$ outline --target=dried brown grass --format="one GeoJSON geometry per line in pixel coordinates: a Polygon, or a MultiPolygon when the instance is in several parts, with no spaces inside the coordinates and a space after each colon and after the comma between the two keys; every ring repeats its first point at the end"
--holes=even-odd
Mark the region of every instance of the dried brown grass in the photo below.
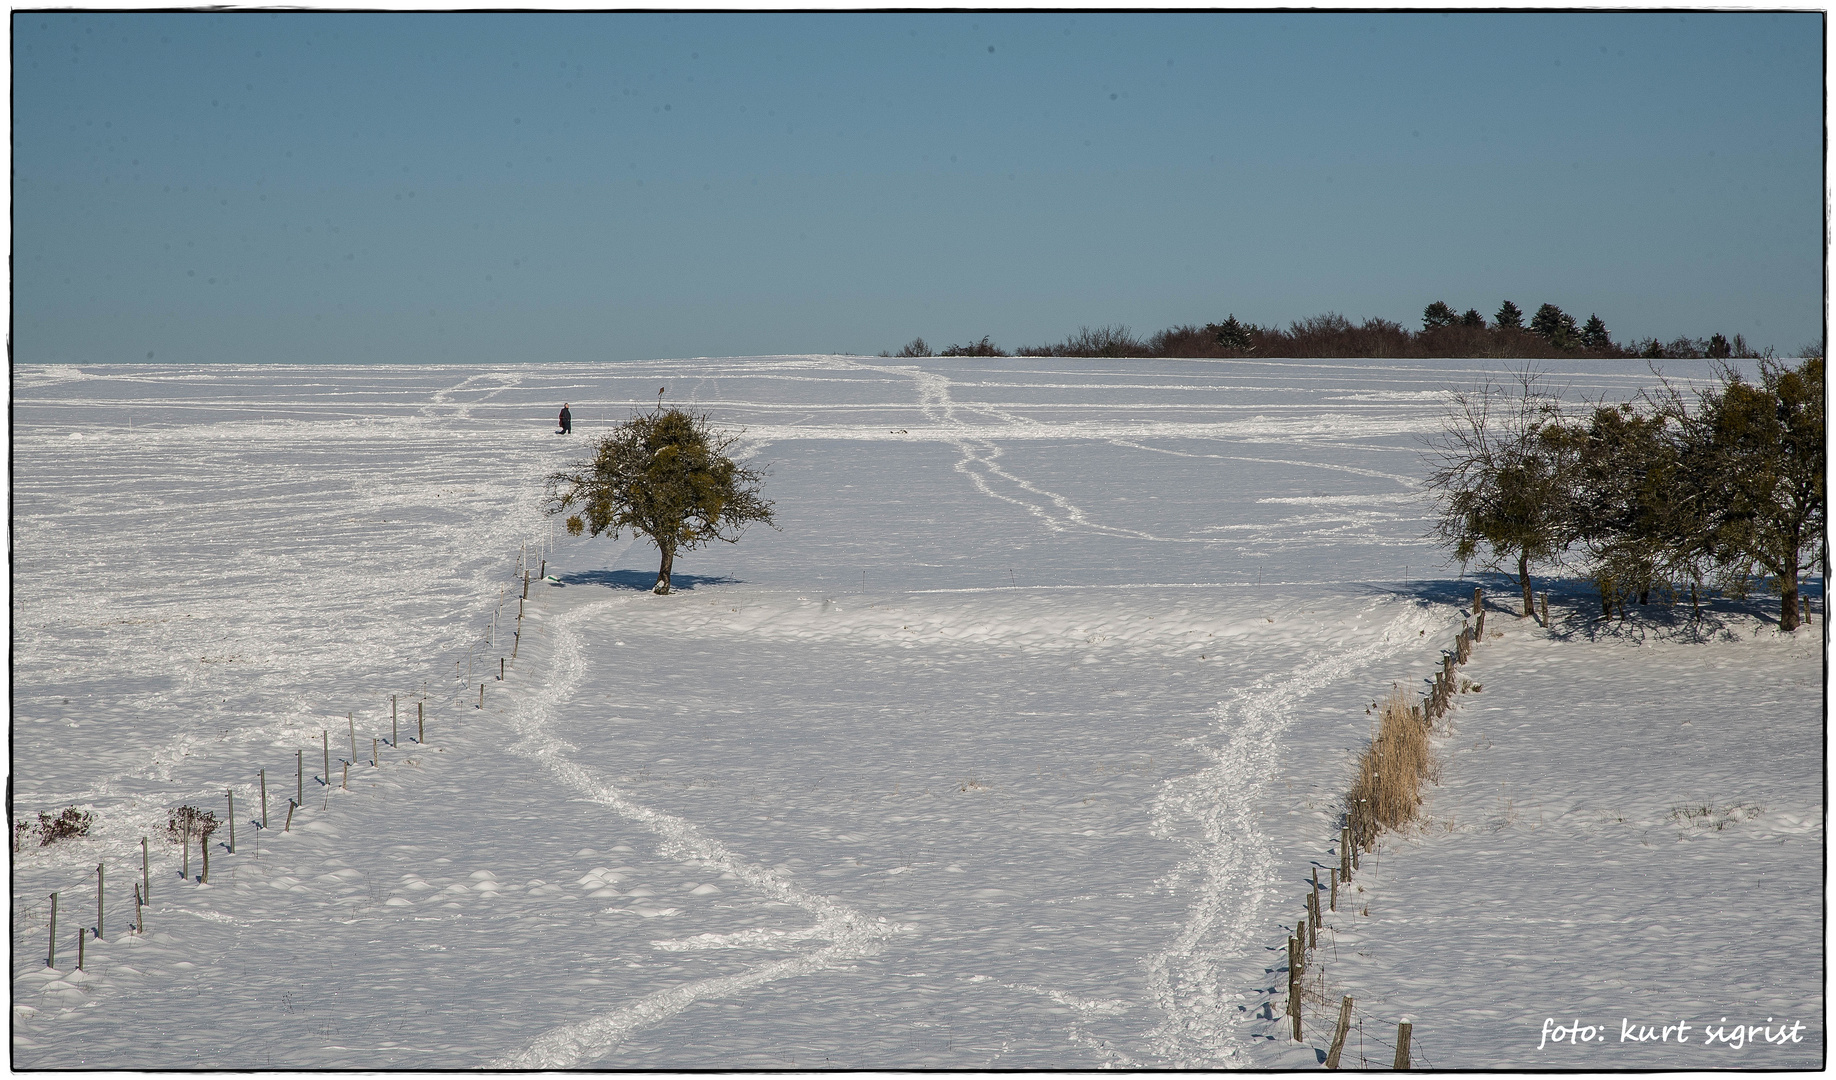
{"type": "Polygon", "coordinates": [[[1398,830],[1414,820],[1422,803],[1422,785],[1432,772],[1433,763],[1429,740],[1429,725],[1419,708],[1410,705],[1403,689],[1394,686],[1390,695],[1381,704],[1376,732],[1358,764],[1357,776],[1347,796],[1347,820],[1355,845],[1368,851],[1382,829],[1398,830]]]}

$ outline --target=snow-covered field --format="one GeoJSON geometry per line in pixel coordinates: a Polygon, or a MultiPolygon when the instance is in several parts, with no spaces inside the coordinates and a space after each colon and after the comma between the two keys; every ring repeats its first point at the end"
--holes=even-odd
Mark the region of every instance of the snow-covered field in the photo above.
{"type": "MultiPolygon", "coordinates": [[[[1285,942],[1312,867],[1336,865],[1336,801],[1370,727],[1365,708],[1395,681],[1415,688],[1459,629],[1471,589],[1427,542],[1416,438],[1436,428],[1447,389],[1503,374],[1481,362],[943,360],[777,357],[625,365],[13,367],[13,801],[17,815],[93,810],[93,837],[13,856],[13,1063],[16,1068],[889,1068],[1312,1067],[1319,1055],[1284,1035],[1285,942]],[[659,391],[746,433],[783,527],[677,559],[677,595],[649,595],[655,552],[642,542],[570,539],[539,512],[540,479],[659,391]],[[185,801],[223,815],[236,794],[236,853],[218,832],[207,886],[162,836],[169,811],[185,801]],[[96,924],[96,864],[106,866],[106,931],[74,972],[77,927],[96,924]],[[143,836],[152,838],[147,934],[129,933],[143,836]],[[523,559],[560,580],[531,585],[516,640],[523,559]],[[46,969],[48,894],[59,893],[57,965],[46,969]],[[573,404],[575,437],[551,434],[561,402],[573,404]],[[265,768],[270,827],[255,829],[265,768]]],[[[1822,623],[1783,637],[1755,604],[1717,606],[1705,629],[1654,611],[1625,626],[1588,624],[1590,598],[1557,582],[1554,634],[1494,609],[1449,731],[1426,828],[1371,855],[1320,950],[1332,991],[1357,997],[1365,1059],[1409,1017],[1418,1061],[1440,1068],[1815,1067],[1823,1058],[1822,623]],[[1795,1042],[1704,1046],[1724,1023],[1806,1023],[1795,1042]],[[1693,1024],[1687,1044],[1621,1042],[1622,1024],[1693,1024]],[[1545,1038],[1548,1020],[1606,1029],[1578,1046],[1545,1038]]],[[[1627,397],[1651,378],[1639,365],[1589,363],[1551,373],[1569,398],[1627,397]]]]}

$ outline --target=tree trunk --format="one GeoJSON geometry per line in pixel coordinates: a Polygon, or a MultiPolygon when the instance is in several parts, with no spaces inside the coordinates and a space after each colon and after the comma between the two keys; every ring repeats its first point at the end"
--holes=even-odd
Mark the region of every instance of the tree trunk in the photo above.
{"type": "Polygon", "coordinates": [[[661,561],[656,584],[652,592],[661,595],[668,595],[671,591],[671,579],[673,563],[673,547],[661,547],[661,561]]]}
{"type": "Polygon", "coordinates": [[[1781,579],[1781,607],[1780,622],[1781,630],[1788,632],[1795,631],[1800,623],[1799,610],[1798,571],[1795,558],[1790,565],[1787,572],[1781,579]]]}
{"type": "Polygon", "coordinates": [[[1521,618],[1531,616],[1534,610],[1531,584],[1528,569],[1528,560],[1527,549],[1520,552],[1518,563],[1518,573],[1521,587],[1523,604],[1521,618]]]}

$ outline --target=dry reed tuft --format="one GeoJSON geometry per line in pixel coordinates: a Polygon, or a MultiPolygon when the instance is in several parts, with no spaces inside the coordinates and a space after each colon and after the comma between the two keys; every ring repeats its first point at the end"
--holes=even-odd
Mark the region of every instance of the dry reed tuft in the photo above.
{"type": "Polygon", "coordinates": [[[1381,829],[1398,829],[1413,820],[1422,802],[1421,788],[1432,769],[1428,724],[1419,708],[1410,705],[1402,688],[1396,686],[1381,706],[1377,730],[1358,764],[1358,774],[1347,797],[1347,821],[1355,846],[1369,851],[1381,829]]]}

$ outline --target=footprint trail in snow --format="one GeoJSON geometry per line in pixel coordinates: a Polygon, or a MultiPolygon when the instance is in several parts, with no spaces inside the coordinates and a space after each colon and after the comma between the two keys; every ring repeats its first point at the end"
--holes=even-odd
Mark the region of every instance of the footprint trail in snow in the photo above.
{"type": "Polygon", "coordinates": [[[733,994],[782,979],[807,974],[878,951],[887,939],[910,930],[881,918],[872,918],[838,901],[805,891],[771,870],[751,864],[680,817],[641,804],[566,756],[574,748],[551,733],[548,722],[581,684],[587,669],[581,626],[608,615],[628,601],[604,601],[566,613],[553,621],[552,669],[539,692],[518,700],[507,721],[520,738],[510,752],[539,762],[573,790],[654,832],[662,841],[662,855],[724,871],[767,896],[805,910],[816,920],[814,926],[795,933],[712,935],[657,946],[672,951],[718,947],[768,947],[803,939],[827,939],[831,944],[797,956],[765,964],[737,974],[706,979],[658,991],[602,1015],[547,1031],[493,1067],[520,1069],[565,1069],[593,1064],[615,1049],[630,1033],[666,1020],[699,1000],[733,994]]]}

